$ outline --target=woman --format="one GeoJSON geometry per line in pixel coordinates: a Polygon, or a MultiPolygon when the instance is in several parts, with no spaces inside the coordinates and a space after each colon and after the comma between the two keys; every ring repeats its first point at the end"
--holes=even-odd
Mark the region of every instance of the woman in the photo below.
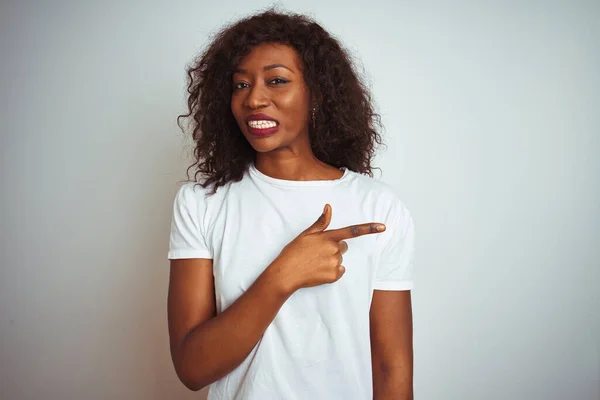
{"type": "Polygon", "coordinates": [[[196,171],[205,180],[182,185],[175,199],[169,256],[171,263],[168,303],[168,318],[172,359],[179,378],[192,391],[210,385],[209,399],[412,399],[412,318],[410,292],[412,287],[413,227],[410,214],[390,187],[372,178],[371,159],[380,137],[375,128],[378,122],[366,88],[360,83],[345,51],[324,29],[306,17],[270,11],[241,20],[221,31],[189,71],[189,107],[195,143],[196,171]]]}

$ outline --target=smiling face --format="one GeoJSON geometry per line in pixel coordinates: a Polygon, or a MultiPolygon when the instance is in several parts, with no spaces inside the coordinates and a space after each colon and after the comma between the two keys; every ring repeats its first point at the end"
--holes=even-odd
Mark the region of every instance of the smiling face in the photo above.
{"type": "Polygon", "coordinates": [[[251,146],[258,152],[267,152],[291,146],[295,143],[310,147],[308,136],[308,127],[310,111],[310,92],[303,78],[301,61],[295,49],[286,45],[274,43],[266,43],[254,47],[251,52],[240,61],[233,75],[233,90],[231,100],[231,110],[238,125],[251,146]]]}

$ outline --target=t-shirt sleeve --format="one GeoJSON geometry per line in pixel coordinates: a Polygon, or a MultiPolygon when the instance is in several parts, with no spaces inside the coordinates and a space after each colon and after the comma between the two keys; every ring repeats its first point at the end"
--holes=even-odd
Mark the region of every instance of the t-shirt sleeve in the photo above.
{"type": "Polygon", "coordinates": [[[413,286],[414,260],[414,230],[413,221],[409,211],[400,201],[396,201],[392,206],[386,224],[386,230],[390,233],[383,245],[377,269],[374,287],[375,290],[411,290],[413,286]]]}
{"type": "Polygon", "coordinates": [[[168,259],[208,258],[212,260],[212,253],[206,241],[203,230],[206,206],[203,188],[193,183],[187,183],[180,188],[176,195],[174,202],[170,234],[170,245],[168,255],[168,259]]]}

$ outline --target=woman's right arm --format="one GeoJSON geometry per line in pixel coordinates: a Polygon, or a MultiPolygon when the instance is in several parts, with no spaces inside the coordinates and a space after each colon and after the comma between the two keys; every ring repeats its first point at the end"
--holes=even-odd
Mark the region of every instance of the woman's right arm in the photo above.
{"type": "Polygon", "coordinates": [[[331,206],[327,205],[318,220],[287,245],[278,256],[243,294],[220,314],[216,314],[212,260],[200,258],[171,260],[168,300],[168,319],[171,353],[176,372],[181,381],[191,390],[199,390],[226,375],[241,363],[250,353],[287,299],[298,289],[332,283],[341,278],[345,270],[341,263],[348,246],[344,240],[364,235],[382,232],[375,223],[362,224],[326,231],[331,219],[331,206]]]}
{"type": "Polygon", "coordinates": [[[224,376],[240,364],[246,358],[275,317],[278,311],[291,294],[291,290],[284,287],[277,275],[277,268],[267,268],[248,289],[229,307],[218,315],[216,313],[212,263],[211,259],[180,259],[171,261],[168,301],[168,319],[171,354],[178,378],[191,390],[199,390],[224,376]]]}

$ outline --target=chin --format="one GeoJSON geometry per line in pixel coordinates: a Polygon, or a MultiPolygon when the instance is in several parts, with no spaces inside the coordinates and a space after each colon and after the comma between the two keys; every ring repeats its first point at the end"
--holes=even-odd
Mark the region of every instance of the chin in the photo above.
{"type": "Polygon", "coordinates": [[[255,151],[262,153],[270,152],[279,148],[279,142],[276,140],[274,140],[274,136],[262,138],[253,137],[255,136],[250,137],[246,136],[246,139],[251,146],[252,146],[255,151]]]}
{"type": "Polygon", "coordinates": [[[254,143],[250,142],[251,145],[256,152],[261,153],[267,153],[278,149],[278,146],[274,145],[270,145],[265,143],[254,143]]]}

